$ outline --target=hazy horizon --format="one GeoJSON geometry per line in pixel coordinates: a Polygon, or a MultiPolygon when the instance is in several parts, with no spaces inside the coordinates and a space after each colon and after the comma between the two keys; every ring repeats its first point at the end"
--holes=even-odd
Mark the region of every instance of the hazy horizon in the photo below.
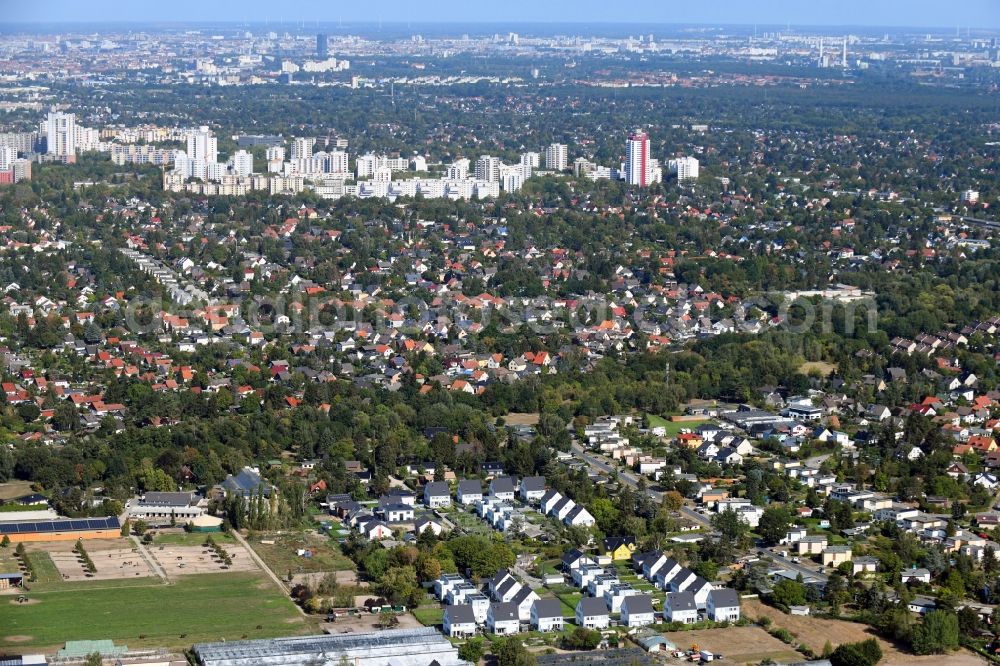
{"type": "Polygon", "coordinates": [[[497,8],[450,0],[422,3],[385,0],[376,11],[364,5],[335,6],[315,0],[307,0],[278,8],[264,0],[227,1],[206,4],[188,0],[176,0],[168,5],[100,0],[77,2],[70,0],[44,0],[35,4],[21,3],[7,8],[0,29],[6,24],[64,25],[86,24],[245,23],[294,24],[300,23],[405,24],[593,24],[767,26],[948,29],[1000,30],[1000,4],[993,0],[959,0],[946,4],[929,0],[843,0],[835,6],[822,6],[798,0],[773,0],[761,6],[740,0],[706,0],[694,6],[680,5],[668,6],[661,1],[633,0],[626,14],[602,1],[588,0],[543,3],[512,0],[497,8]],[[566,12],[572,12],[573,21],[566,21],[566,12]]]}

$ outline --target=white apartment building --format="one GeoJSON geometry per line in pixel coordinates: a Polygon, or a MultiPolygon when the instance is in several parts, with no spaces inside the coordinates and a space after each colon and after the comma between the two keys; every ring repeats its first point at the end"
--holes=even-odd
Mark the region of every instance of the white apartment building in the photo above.
{"type": "Polygon", "coordinates": [[[547,170],[562,171],[568,167],[568,150],[565,144],[554,143],[546,148],[545,157],[545,166],[547,170]]]}

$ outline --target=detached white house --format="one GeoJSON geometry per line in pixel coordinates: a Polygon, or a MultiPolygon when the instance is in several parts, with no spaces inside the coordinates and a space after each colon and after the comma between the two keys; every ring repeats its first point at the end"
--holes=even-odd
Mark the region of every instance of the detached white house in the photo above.
{"type": "Polygon", "coordinates": [[[697,622],[698,616],[698,612],[694,597],[690,592],[675,592],[666,594],[664,605],[664,618],[670,622],[677,622],[685,624],[692,624],[697,622]]]}
{"type": "Polygon", "coordinates": [[[580,505],[576,505],[565,518],[564,521],[567,525],[574,526],[582,526],[589,527],[594,525],[596,521],[586,508],[580,505]]]}
{"type": "Polygon", "coordinates": [[[482,485],[480,481],[476,480],[463,480],[458,483],[457,498],[459,503],[463,505],[470,505],[480,501],[483,499],[482,485]]]}
{"type": "Polygon", "coordinates": [[[647,595],[642,594],[625,598],[621,607],[621,622],[628,627],[638,627],[653,624],[655,620],[655,612],[651,602],[651,598],[647,595]]]}
{"type": "Polygon", "coordinates": [[[546,481],[544,477],[540,476],[526,477],[521,480],[520,487],[520,496],[522,501],[529,503],[534,503],[539,502],[546,493],[545,485],[546,481]]]}
{"type": "Polygon", "coordinates": [[[931,574],[929,570],[922,568],[906,570],[901,572],[901,582],[904,583],[913,582],[930,583],[931,579],[931,574]]]}
{"type": "Polygon", "coordinates": [[[717,622],[734,622],[740,620],[740,606],[739,597],[735,590],[727,588],[715,589],[710,592],[708,596],[706,611],[710,620],[717,622]]]}
{"type": "Polygon", "coordinates": [[[518,633],[520,630],[520,623],[517,606],[513,603],[495,602],[490,605],[487,618],[487,627],[490,632],[497,635],[509,635],[518,633]]]}
{"type": "Polygon", "coordinates": [[[445,608],[443,623],[444,632],[447,636],[455,638],[466,638],[475,635],[477,630],[477,626],[473,608],[469,605],[450,605],[445,608]]]}
{"type": "Polygon", "coordinates": [[[428,507],[433,508],[447,507],[451,505],[451,493],[448,483],[435,481],[427,483],[424,487],[424,502],[428,507]]]}
{"type": "Polygon", "coordinates": [[[531,626],[537,630],[542,632],[557,631],[562,631],[564,626],[561,603],[558,599],[539,599],[533,602],[531,613],[531,626]]]}
{"type": "Polygon", "coordinates": [[[500,500],[507,501],[513,501],[515,497],[515,488],[513,480],[509,477],[497,477],[492,480],[490,484],[490,495],[500,500]]]}
{"type": "Polygon", "coordinates": [[[607,628],[610,623],[610,619],[606,604],[602,599],[591,597],[583,597],[578,603],[576,609],[576,625],[589,629],[600,629],[607,628]]]}

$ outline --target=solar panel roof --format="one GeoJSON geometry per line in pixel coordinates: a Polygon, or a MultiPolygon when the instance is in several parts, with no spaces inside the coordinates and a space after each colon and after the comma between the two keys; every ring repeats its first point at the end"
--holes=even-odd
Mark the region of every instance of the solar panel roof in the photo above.
{"type": "Polygon", "coordinates": [[[121,525],[117,516],[109,517],[53,520],[49,521],[31,521],[0,523],[0,534],[18,534],[41,533],[120,529],[121,525]]]}

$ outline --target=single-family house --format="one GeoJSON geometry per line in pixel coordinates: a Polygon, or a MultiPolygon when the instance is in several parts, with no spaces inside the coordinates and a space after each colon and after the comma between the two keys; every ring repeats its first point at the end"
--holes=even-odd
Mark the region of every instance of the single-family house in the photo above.
{"type": "Polygon", "coordinates": [[[639,627],[653,624],[655,620],[655,613],[649,596],[644,594],[640,594],[628,597],[622,602],[621,609],[621,623],[628,627],[639,627]]]}
{"type": "Polygon", "coordinates": [[[721,588],[710,591],[708,595],[706,609],[708,618],[713,621],[718,622],[737,622],[740,618],[740,604],[739,597],[735,590],[728,588],[721,588]]]}
{"type": "Polygon", "coordinates": [[[562,631],[564,624],[561,601],[550,597],[549,599],[537,599],[532,605],[530,621],[533,628],[541,632],[562,631]]]}
{"type": "Polygon", "coordinates": [[[471,505],[483,499],[482,485],[479,480],[463,480],[458,482],[457,498],[458,502],[463,505],[471,505]]]}
{"type": "Polygon", "coordinates": [[[498,602],[490,603],[487,619],[487,627],[490,633],[501,636],[515,634],[520,631],[520,622],[516,605],[512,603],[498,602]]]}
{"type": "Polygon", "coordinates": [[[577,626],[589,629],[603,629],[608,627],[610,623],[610,619],[606,604],[602,599],[591,597],[585,597],[580,599],[577,605],[575,614],[577,626]]]}
{"type": "Polygon", "coordinates": [[[424,503],[429,507],[434,508],[447,507],[451,505],[451,492],[448,483],[441,481],[428,482],[424,487],[424,503]]]}
{"type": "Polygon", "coordinates": [[[519,493],[522,501],[533,504],[539,502],[545,494],[546,490],[545,486],[546,482],[544,477],[540,476],[533,476],[521,479],[519,493]]]}
{"type": "Polygon", "coordinates": [[[477,628],[476,620],[473,609],[470,605],[463,604],[461,605],[450,605],[445,608],[443,623],[444,633],[448,636],[454,638],[467,638],[475,635],[477,628]]]}
{"type": "Polygon", "coordinates": [[[664,606],[664,619],[670,622],[677,622],[685,624],[695,624],[698,620],[698,610],[693,595],[689,592],[671,592],[666,595],[664,606]]]}

